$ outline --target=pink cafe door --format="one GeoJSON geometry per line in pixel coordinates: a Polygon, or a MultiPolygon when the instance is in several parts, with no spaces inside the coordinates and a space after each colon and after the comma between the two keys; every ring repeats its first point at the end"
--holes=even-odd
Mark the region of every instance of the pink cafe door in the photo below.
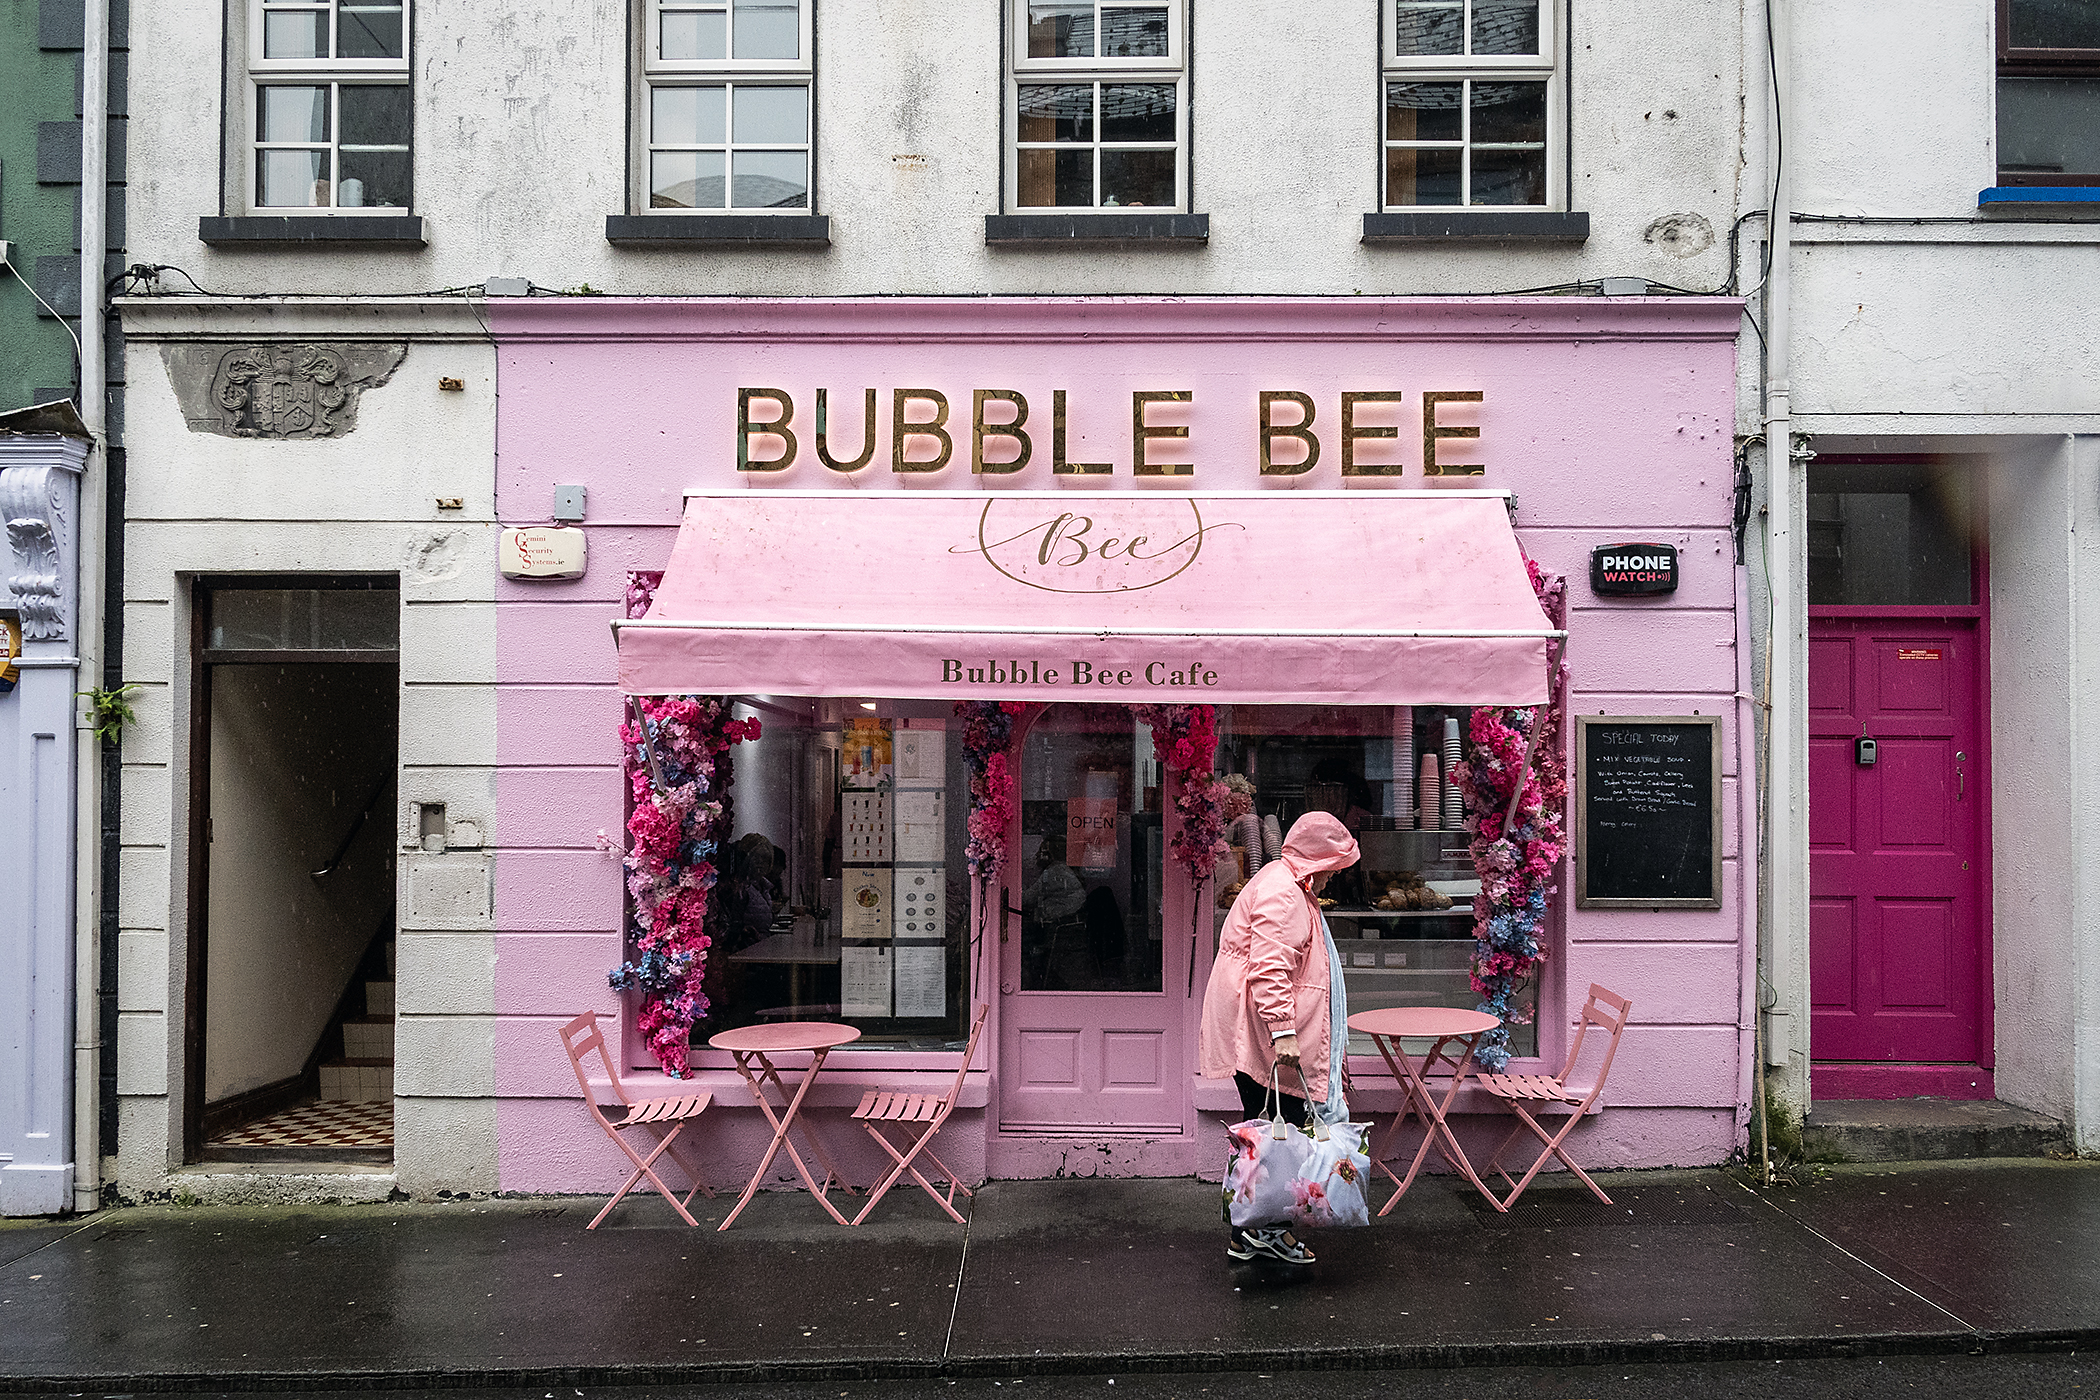
{"type": "Polygon", "coordinates": [[[1979,711],[1982,674],[1978,617],[1904,618],[1890,608],[1811,607],[1809,646],[1810,772],[1811,1093],[1813,1098],[1992,1097],[1987,882],[1988,776],[1979,711]]]}
{"type": "Polygon", "coordinates": [[[998,1119],[1001,1136],[1133,1138],[1181,1134],[1191,1074],[1186,1016],[1187,934],[1176,940],[1161,914],[1165,830],[1159,799],[1142,788],[1138,726],[1128,706],[1056,704],[1039,715],[1020,742],[1019,837],[1005,881],[1017,912],[991,921],[999,933],[1001,1009],[998,1119]]]}

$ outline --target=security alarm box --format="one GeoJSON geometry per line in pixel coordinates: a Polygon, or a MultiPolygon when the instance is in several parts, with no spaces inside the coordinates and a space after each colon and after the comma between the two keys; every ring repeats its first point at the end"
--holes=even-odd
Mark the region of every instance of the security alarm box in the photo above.
{"type": "Polygon", "coordinates": [[[579,528],[535,526],[506,528],[502,531],[499,552],[500,569],[503,577],[513,579],[565,579],[581,577],[586,569],[585,531],[579,528]]]}
{"type": "Polygon", "coordinates": [[[1649,542],[1633,542],[1600,546],[1592,551],[1590,579],[1593,592],[1602,595],[1641,595],[1673,592],[1678,586],[1678,551],[1674,545],[1649,542]]]}

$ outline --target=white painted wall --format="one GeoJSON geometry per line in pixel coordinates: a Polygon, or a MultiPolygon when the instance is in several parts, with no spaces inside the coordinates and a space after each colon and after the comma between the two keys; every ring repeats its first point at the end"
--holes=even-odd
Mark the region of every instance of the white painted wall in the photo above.
{"type": "Polygon", "coordinates": [[[208,287],[246,291],[406,292],[522,275],[547,288],[591,287],[617,293],[928,294],[1493,292],[1610,275],[1640,275],[1687,288],[1718,289],[1728,273],[1722,241],[1739,208],[1743,12],[1734,0],[1623,0],[1610,6],[1575,4],[1570,84],[1574,207],[1594,216],[1587,246],[1365,247],[1361,215],[1376,208],[1379,153],[1378,7],[1367,0],[1308,0],[1287,6],[1192,0],[1192,208],[1212,219],[1207,248],[995,251],[984,246],[984,215],[1000,212],[1003,5],[990,0],[932,6],[817,0],[817,211],[833,218],[833,247],[805,252],[621,250],[604,241],[605,216],[626,211],[628,4],[598,0],[579,8],[535,0],[498,7],[425,5],[416,15],[417,203],[430,243],[423,251],[227,251],[197,242],[197,217],[220,213],[221,0],[173,0],[139,15],[132,100],[162,117],[132,133],[129,238],[138,259],[183,265],[208,287]],[[1688,235],[1666,240],[1656,221],[1677,218],[1688,235]]]}

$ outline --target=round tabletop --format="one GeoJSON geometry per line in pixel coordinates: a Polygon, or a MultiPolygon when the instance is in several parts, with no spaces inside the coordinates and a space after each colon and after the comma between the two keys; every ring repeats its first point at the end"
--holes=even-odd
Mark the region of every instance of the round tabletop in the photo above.
{"type": "Polygon", "coordinates": [[[735,1052],[760,1052],[812,1051],[840,1046],[858,1039],[862,1033],[858,1028],[842,1024],[822,1022],[784,1022],[749,1026],[723,1031],[709,1038],[708,1044],[713,1048],[735,1052]]]}
{"type": "Polygon", "coordinates": [[[1386,1038],[1439,1038],[1477,1035],[1493,1029],[1501,1024],[1497,1017],[1480,1011],[1434,1006],[1415,1006],[1369,1010],[1349,1015],[1347,1023],[1351,1029],[1386,1038]]]}

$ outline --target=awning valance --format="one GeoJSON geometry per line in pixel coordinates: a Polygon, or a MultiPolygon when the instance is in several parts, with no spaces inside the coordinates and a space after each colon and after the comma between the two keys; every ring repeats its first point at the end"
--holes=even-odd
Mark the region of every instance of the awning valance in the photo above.
{"type": "Polygon", "coordinates": [[[1547,699],[1546,641],[1559,635],[1539,610],[1509,519],[1506,492],[1470,490],[1183,492],[751,491],[688,495],[680,533],[647,617],[615,624],[624,692],[1266,704],[1541,704],[1547,699]]]}

